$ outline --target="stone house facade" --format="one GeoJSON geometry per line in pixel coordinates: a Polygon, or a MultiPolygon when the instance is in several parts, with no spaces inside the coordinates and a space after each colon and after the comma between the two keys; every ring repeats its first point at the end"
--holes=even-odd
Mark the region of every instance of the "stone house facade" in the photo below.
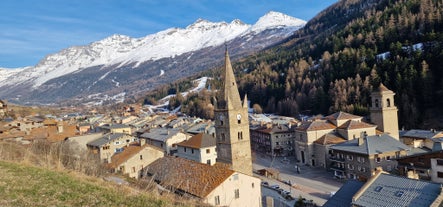
{"type": "Polygon", "coordinates": [[[410,148],[393,137],[386,134],[381,135],[367,136],[337,144],[330,147],[332,151],[332,155],[330,159],[332,163],[330,169],[333,170],[336,177],[347,179],[357,179],[365,182],[374,172],[377,167],[389,172],[397,168],[397,163],[396,159],[407,155],[410,148]]]}
{"type": "Polygon", "coordinates": [[[294,130],[296,128],[289,125],[278,124],[274,125],[266,125],[256,128],[251,128],[250,130],[251,144],[252,148],[256,151],[270,154],[278,156],[288,156],[293,155],[294,151],[294,139],[295,135],[294,130]]]}

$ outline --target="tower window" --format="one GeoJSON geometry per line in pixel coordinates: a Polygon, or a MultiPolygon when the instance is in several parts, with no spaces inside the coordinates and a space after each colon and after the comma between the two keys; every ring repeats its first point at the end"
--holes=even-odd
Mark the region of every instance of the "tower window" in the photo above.
{"type": "Polygon", "coordinates": [[[221,140],[224,141],[225,141],[225,134],[223,133],[221,133],[221,140]]]}
{"type": "Polygon", "coordinates": [[[238,123],[239,124],[241,124],[241,120],[239,118],[238,123]]]}
{"type": "Polygon", "coordinates": [[[390,107],[391,106],[389,97],[387,100],[387,107],[390,107]]]}
{"type": "Polygon", "coordinates": [[[223,120],[222,122],[221,120],[220,122],[223,127],[224,123],[223,120]]]}
{"type": "Polygon", "coordinates": [[[379,100],[377,99],[375,99],[375,107],[379,107],[379,100]]]}
{"type": "Polygon", "coordinates": [[[243,138],[241,130],[239,133],[238,131],[238,140],[242,140],[243,138]]]}

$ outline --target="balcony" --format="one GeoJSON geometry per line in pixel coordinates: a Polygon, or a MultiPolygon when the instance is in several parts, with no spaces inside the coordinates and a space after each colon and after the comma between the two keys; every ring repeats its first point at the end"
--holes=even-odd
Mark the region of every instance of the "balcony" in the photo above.
{"type": "Polygon", "coordinates": [[[330,161],[343,162],[345,161],[345,158],[343,157],[333,156],[329,156],[329,159],[330,161]]]}

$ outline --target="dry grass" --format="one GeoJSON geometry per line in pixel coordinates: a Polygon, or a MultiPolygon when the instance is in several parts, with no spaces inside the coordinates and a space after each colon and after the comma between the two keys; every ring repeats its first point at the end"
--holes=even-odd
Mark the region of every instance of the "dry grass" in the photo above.
{"type": "Polygon", "coordinates": [[[0,161],[0,206],[173,206],[170,202],[166,201],[154,196],[141,193],[130,192],[129,188],[122,186],[117,186],[91,179],[83,179],[65,172],[58,172],[45,169],[8,162],[0,161]]]}
{"type": "Polygon", "coordinates": [[[192,206],[196,204],[185,200],[176,200],[178,197],[170,196],[161,196],[154,190],[142,190],[128,186],[123,186],[107,182],[98,177],[86,175],[84,171],[85,167],[77,168],[69,167],[73,161],[66,162],[66,160],[59,158],[60,154],[64,154],[63,151],[55,153],[52,147],[46,145],[38,144],[26,147],[15,143],[7,142],[0,142],[0,161],[0,180],[0,206],[149,206],[192,206]],[[69,166],[64,166],[65,162],[69,166]]]}

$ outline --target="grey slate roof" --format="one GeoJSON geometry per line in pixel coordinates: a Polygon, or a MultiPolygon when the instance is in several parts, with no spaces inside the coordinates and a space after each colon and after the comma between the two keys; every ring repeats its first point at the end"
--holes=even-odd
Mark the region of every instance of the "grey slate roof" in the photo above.
{"type": "Polygon", "coordinates": [[[112,141],[119,138],[124,136],[128,134],[119,133],[115,133],[113,134],[107,134],[102,137],[92,141],[87,144],[87,145],[97,147],[103,146],[103,145],[112,141]]]}
{"type": "Polygon", "coordinates": [[[154,128],[150,130],[150,132],[145,133],[140,136],[141,138],[145,138],[154,140],[164,142],[175,135],[180,132],[180,129],[176,128],[154,128]]]}
{"type": "Polygon", "coordinates": [[[349,180],[329,199],[328,200],[323,206],[324,207],[338,207],[351,206],[352,200],[352,198],[355,194],[364,184],[364,182],[362,182],[355,180],[349,180]]]}
{"type": "Polygon", "coordinates": [[[441,192],[440,184],[425,181],[406,178],[384,173],[380,173],[379,176],[375,175],[373,182],[369,181],[366,185],[368,185],[366,189],[362,193],[352,204],[359,206],[378,206],[401,207],[407,206],[416,207],[426,207],[431,205],[441,192]]]}
{"type": "Polygon", "coordinates": [[[404,137],[421,138],[428,139],[433,138],[442,137],[442,135],[440,131],[428,130],[408,130],[401,136],[404,137]]]}
{"type": "Polygon", "coordinates": [[[112,124],[108,126],[106,125],[100,126],[101,128],[108,129],[117,129],[126,128],[130,127],[130,126],[122,124],[112,124]]]}
{"type": "Polygon", "coordinates": [[[358,139],[351,140],[346,142],[331,146],[331,149],[343,151],[369,155],[374,154],[404,150],[410,150],[410,148],[406,145],[392,137],[387,134],[383,134],[381,135],[367,136],[365,139],[363,144],[358,145],[358,139]]]}

